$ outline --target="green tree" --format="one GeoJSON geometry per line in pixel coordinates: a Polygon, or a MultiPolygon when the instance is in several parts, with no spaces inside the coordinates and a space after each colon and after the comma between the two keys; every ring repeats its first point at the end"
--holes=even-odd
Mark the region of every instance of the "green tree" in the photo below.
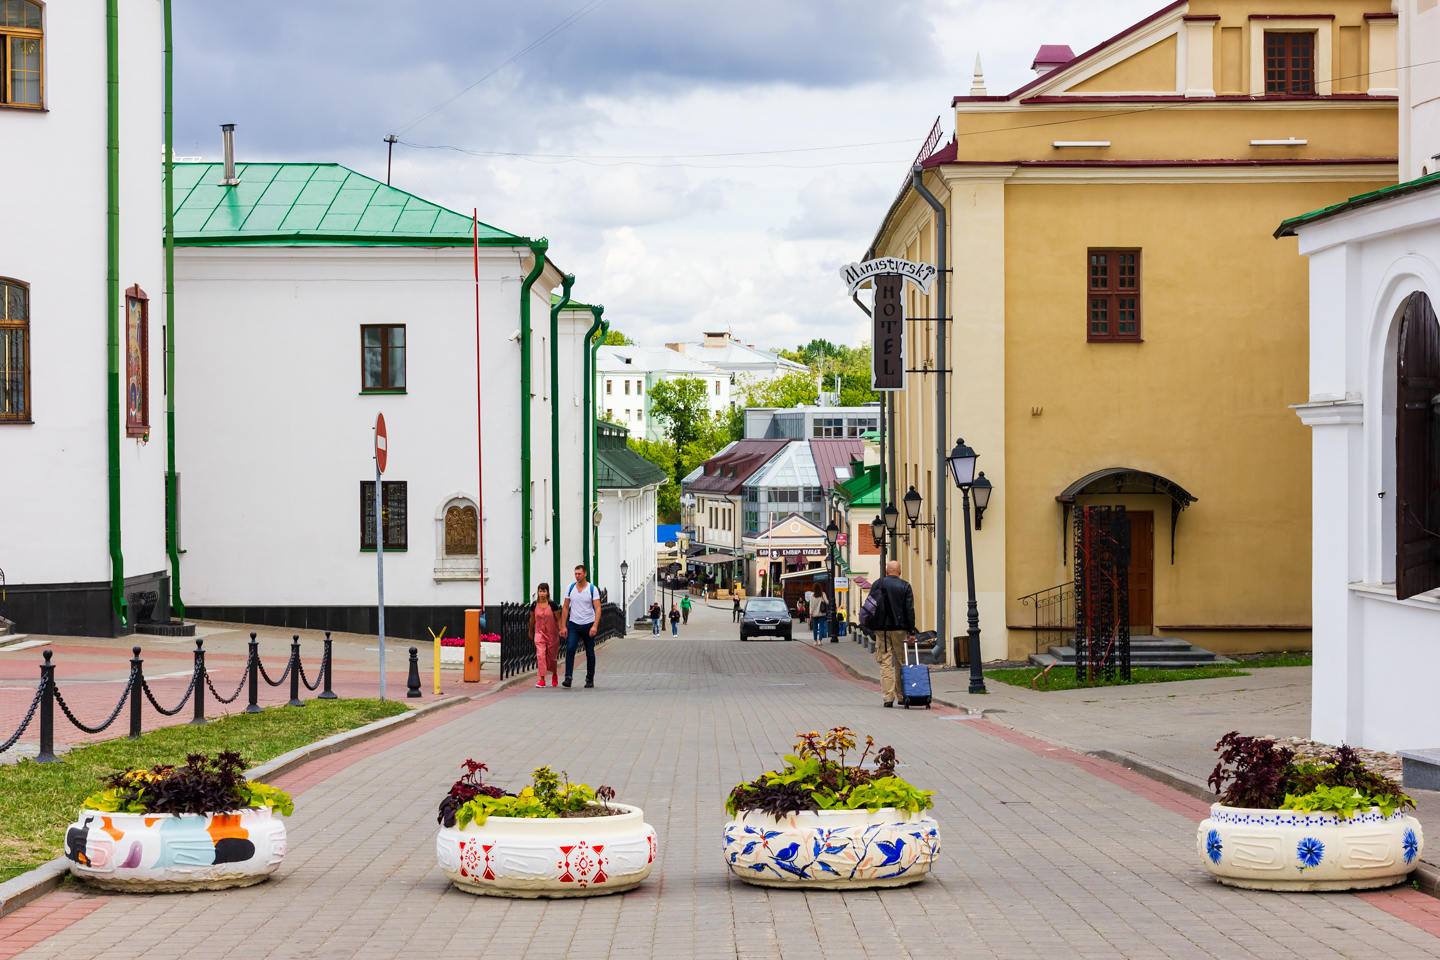
{"type": "Polygon", "coordinates": [[[603,345],[634,345],[634,341],[617,329],[611,329],[605,336],[602,342],[603,345]]]}
{"type": "Polygon", "coordinates": [[[710,420],[705,382],[697,378],[679,378],[659,381],[650,389],[650,415],[657,421],[677,454],[675,473],[677,478],[683,476],[678,460],[679,453],[698,437],[706,421],[710,420]]]}
{"type": "Polygon", "coordinates": [[[661,486],[657,495],[657,505],[660,521],[666,523],[680,523],[680,510],[681,484],[685,476],[714,455],[734,438],[731,433],[731,417],[729,413],[711,413],[705,412],[695,421],[693,435],[682,449],[669,440],[654,441],[632,438],[628,442],[631,449],[666,471],[671,481],[661,486]]]}
{"type": "Polygon", "coordinates": [[[738,392],[743,398],[745,407],[769,407],[786,408],[804,404],[814,405],[817,400],[817,382],[814,374],[798,371],[793,371],[777,377],[765,379],[746,378],[739,386],[738,392]]]}

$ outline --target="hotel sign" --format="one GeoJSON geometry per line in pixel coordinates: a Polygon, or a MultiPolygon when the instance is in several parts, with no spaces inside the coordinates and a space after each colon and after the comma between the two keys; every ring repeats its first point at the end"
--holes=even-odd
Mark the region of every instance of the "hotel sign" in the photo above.
{"type": "Polygon", "coordinates": [[[852,297],[867,281],[874,288],[874,302],[872,313],[872,389],[879,391],[893,391],[903,389],[905,368],[905,334],[903,288],[905,281],[913,282],[926,296],[938,272],[935,266],[892,257],[885,257],[846,265],[840,272],[852,297]]]}
{"type": "Polygon", "coordinates": [[[842,279],[847,283],[848,293],[853,294],[868,281],[883,275],[895,275],[914,283],[920,288],[923,294],[928,295],[932,283],[938,272],[935,266],[927,263],[918,263],[894,257],[883,257],[862,262],[847,264],[841,271],[842,279]]]}

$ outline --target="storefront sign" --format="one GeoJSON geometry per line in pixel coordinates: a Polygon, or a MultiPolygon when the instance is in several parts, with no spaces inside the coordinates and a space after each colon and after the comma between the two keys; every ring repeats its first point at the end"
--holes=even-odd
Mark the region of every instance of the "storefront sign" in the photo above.
{"type": "Polygon", "coordinates": [[[847,283],[848,293],[853,294],[867,281],[885,275],[895,275],[914,283],[928,296],[931,284],[938,272],[935,266],[927,263],[918,263],[894,257],[883,257],[862,262],[847,264],[841,271],[842,279],[847,283]]]}
{"type": "Polygon", "coordinates": [[[872,316],[872,389],[878,391],[891,391],[903,389],[905,367],[903,278],[893,273],[875,277],[874,286],[875,295],[872,316]]]}
{"type": "Polygon", "coordinates": [[[757,550],[757,555],[761,557],[788,558],[811,557],[826,557],[826,547],[804,547],[802,548],[784,548],[762,549],[757,550]]]}

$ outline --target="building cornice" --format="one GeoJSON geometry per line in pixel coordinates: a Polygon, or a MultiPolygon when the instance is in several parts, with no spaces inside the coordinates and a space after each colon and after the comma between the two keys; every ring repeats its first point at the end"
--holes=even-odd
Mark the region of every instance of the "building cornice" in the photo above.
{"type": "Polygon", "coordinates": [[[1336,425],[1343,426],[1364,424],[1364,401],[1358,397],[1348,396],[1344,398],[1314,400],[1305,403],[1290,405],[1304,424],[1311,427],[1336,425]]]}

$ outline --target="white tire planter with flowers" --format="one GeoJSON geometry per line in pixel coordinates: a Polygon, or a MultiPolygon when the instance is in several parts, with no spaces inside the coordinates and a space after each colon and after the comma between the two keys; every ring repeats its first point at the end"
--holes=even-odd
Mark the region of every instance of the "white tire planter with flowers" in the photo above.
{"type": "Polygon", "coordinates": [[[1344,819],[1330,812],[1230,807],[1216,803],[1197,831],[1197,850],[1207,871],[1221,883],[1244,888],[1281,891],[1334,891],[1378,888],[1402,883],[1417,864],[1424,843],[1420,821],[1397,809],[1387,816],[1377,806],[1344,819]]]}
{"type": "Polygon", "coordinates": [[[858,809],[798,811],[776,819],[766,814],[747,810],[728,822],[724,829],[724,853],[729,870],[738,878],[754,885],[797,888],[852,889],[909,885],[924,880],[940,851],[939,823],[925,812],[913,813],[891,807],[874,810],[858,809]]]}
{"type": "Polygon", "coordinates": [[[595,896],[632,890],[650,876],[657,850],[656,834],[638,807],[612,802],[611,807],[624,812],[609,816],[562,818],[526,818],[489,816],[482,826],[473,822],[462,828],[442,828],[437,838],[437,856],[441,870],[458,888],[472,893],[521,898],[554,898],[595,896]]]}
{"type": "Polygon", "coordinates": [[[265,880],[278,868],[288,849],[285,824],[268,807],[220,813],[157,814],[113,812],[82,809],[76,822],[67,829],[65,853],[73,874],[95,887],[126,892],[171,892],[212,890],[248,886],[265,880]]]}

